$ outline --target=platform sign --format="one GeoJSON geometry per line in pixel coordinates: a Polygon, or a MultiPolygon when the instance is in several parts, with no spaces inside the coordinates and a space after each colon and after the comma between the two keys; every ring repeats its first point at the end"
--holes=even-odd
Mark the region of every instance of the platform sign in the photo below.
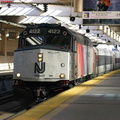
{"type": "Polygon", "coordinates": [[[100,24],[120,24],[120,0],[83,0],[83,13],[82,11],[83,24],[97,24],[95,23],[100,24]],[[109,19],[110,20],[105,20],[105,19],[109,19]],[[87,20],[88,19],[90,20],[87,20]]]}
{"type": "Polygon", "coordinates": [[[89,12],[85,11],[87,12],[83,12],[83,19],[120,19],[120,12],[118,11],[110,11],[112,12],[108,11],[104,12],[105,11],[97,11],[99,12],[94,11],[90,12],[92,11],[89,12]]]}
{"type": "Polygon", "coordinates": [[[101,24],[99,25],[105,25],[103,24],[108,25],[120,25],[120,19],[83,19],[83,24],[88,24],[97,25],[101,24]]]}
{"type": "Polygon", "coordinates": [[[13,3],[13,0],[0,0],[0,3],[13,3]]]}

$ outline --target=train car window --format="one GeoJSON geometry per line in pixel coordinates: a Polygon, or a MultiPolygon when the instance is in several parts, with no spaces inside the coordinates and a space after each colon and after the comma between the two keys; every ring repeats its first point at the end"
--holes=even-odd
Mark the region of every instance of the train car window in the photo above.
{"type": "Polygon", "coordinates": [[[105,56],[101,55],[97,56],[99,57],[99,64],[97,65],[102,66],[100,65],[105,65],[105,56]]]}
{"type": "Polygon", "coordinates": [[[120,58],[115,58],[115,63],[120,63],[120,58]]]}

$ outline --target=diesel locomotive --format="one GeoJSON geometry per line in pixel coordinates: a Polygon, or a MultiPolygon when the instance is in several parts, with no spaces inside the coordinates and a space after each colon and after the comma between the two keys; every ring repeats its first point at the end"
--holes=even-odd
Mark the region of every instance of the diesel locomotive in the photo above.
{"type": "Polygon", "coordinates": [[[20,34],[19,40],[18,47],[14,52],[14,72],[13,76],[14,82],[14,90],[21,88],[22,89],[29,89],[37,99],[40,99],[46,96],[47,93],[52,90],[58,90],[80,84],[80,83],[84,81],[88,78],[92,78],[97,76],[119,68],[120,66],[120,55],[119,51],[111,51],[106,49],[94,48],[93,44],[89,38],[81,34],[71,30],[63,26],[56,24],[38,24],[34,25],[31,25],[27,26],[25,30],[20,34]]]}

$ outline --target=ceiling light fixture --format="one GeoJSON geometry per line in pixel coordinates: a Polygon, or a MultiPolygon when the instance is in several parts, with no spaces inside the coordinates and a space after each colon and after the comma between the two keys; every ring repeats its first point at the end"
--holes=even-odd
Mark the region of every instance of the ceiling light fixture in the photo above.
{"type": "Polygon", "coordinates": [[[43,4],[44,8],[44,12],[47,12],[48,10],[48,4],[43,4]]]}
{"type": "Polygon", "coordinates": [[[72,15],[72,0],[71,0],[70,11],[70,21],[73,22],[75,21],[75,17],[73,16],[72,15]]]}
{"type": "Polygon", "coordinates": [[[9,9],[11,6],[11,4],[9,2],[7,6],[8,6],[9,9]]]}

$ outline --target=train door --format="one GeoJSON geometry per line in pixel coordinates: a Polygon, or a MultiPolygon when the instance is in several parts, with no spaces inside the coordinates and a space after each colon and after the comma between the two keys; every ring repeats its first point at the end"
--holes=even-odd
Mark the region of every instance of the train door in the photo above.
{"type": "Polygon", "coordinates": [[[97,74],[97,68],[96,70],[97,66],[97,52],[96,48],[93,48],[93,70],[94,78],[97,74]]]}
{"type": "Polygon", "coordinates": [[[89,73],[89,61],[88,63],[89,59],[90,53],[88,49],[88,42],[90,42],[86,40],[88,39],[84,39],[84,43],[83,47],[84,47],[83,53],[84,65],[84,76],[87,76],[89,73]]]}
{"type": "Polygon", "coordinates": [[[115,62],[114,64],[115,61],[115,58],[114,53],[115,52],[111,51],[111,70],[115,70],[114,69],[115,62]]]}
{"type": "Polygon", "coordinates": [[[77,44],[78,44],[75,37],[73,37],[72,40],[72,62],[73,60],[72,66],[73,70],[72,68],[73,71],[72,76],[73,74],[73,78],[75,81],[78,77],[78,67],[77,54],[77,44]]]}
{"type": "Polygon", "coordinates": [[[93,48],[92,44],[90,40],[86,39],[87,44],[86,45],[86,57],[87,67],[86,65],[87,71],[87,75],[91,76],[93,73],[93,48]]]}
{"type": "Polygon", "coordinates": [[[98,77],[99,71],[99,49],[95,48],[95,57],[96,69],[96,74],[98,77]]]}
{"type": "Polygon", "coordinates": [[[104,65],[103,63],[104,69],[104,73],[108,72],[107,71],[107,58],[108,54],[106,50],[105,49],[103,53],[104,55],[103,54],[104,61],[104,65]]]}
{"type": "Polygon", "coordinates": [[[115,68],[115,53],[113,52],[112,62],[113,66],[113,71],[115,68]]]}
{"type": "Polygon", "coordinates": [[[88,74],[88,55],[87,57],[88,51],[88,46],[86,45],[82,46],[84,47],[83,55],[84,65],[84,75],[87,76],[88,74]]]}

